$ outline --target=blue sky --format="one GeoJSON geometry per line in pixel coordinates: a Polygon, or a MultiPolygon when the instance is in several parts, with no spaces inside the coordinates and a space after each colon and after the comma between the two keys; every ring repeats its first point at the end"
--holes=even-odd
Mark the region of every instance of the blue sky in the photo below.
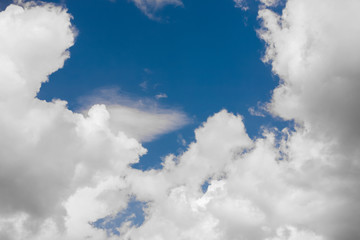
{"type": "Polygon", "coordinates": [[[243,115],[249,136],[256,137],[259,133],[259,127],[264,124],[282,127],[283,123],[273,121],[270,117],[264,118],[251,116],[247,110],[251,107],[256,107],[258,103],[266,103],[270,98],[272,89],[277,85],[278,81],[271,72],[271,67],[262,62],[261,58],[264,53],[264,43],[256,36],[256,31],[260,26],[257,17],[258,3],[254,1],[249,2],[250,9],[246,12],[234,7],[234,2],[230,0],[222,1],[216,0],[184,1],[184,7],[168,6],[156,13],[158,20],[151,20],[129,1],[118,1],[94,0],[85,5],[79,1],[61,1],[74,17],[72,21],[79,33],[75,44],[71,49],[71,57],[65,64],[64,68],[50,76],[50,83],[43,84],[38,97],[49,101],[54,98],[67,100],[70,109],[77,110],[83,106],[82,97],[96,94],[100,88],[118,88],[120,95],[125,95],[135,100],[146,98],[154,99],[157,94],[165,93],[168,97],[157,100],[158,104],[166,108],[182,110],[190,119],[189,124],[177,131],[161,136],[154,141],[143,144],[149,150],[136,167],[140,168],[159,167],[162,156],[182,151],[183,147],[179,140],[193,141],[193,130],[213,114],[223,109],[243,115]]]}

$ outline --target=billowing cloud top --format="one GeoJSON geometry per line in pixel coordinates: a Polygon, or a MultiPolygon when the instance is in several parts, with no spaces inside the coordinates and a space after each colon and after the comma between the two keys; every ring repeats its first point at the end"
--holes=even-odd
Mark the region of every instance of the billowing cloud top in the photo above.
{"type": "MultiPolygon", "coordinates": [[[[129,164],[137,161],[146,151],[136,140],[125,133],[128,127],[112,121],[112,108],[95,104],[86,115],[70,112],[63,101],[45,102],[35,98],[41,83],[47,80],[47,76],[61,67],[68,56],[67,49],[74,43],[74,34],[70,22],[71,17],[65,10],[50,4],[37,5],[32,3],[20,6],[11,5],[0,14],[0,64],[0,90],[0,217],[0,238],[5,240],[36,239],[74,240],[85,239],[145,239],[149,240],[186,239],[229,240],[235,239],[254,240],[360,240],[360,211],[359,206],[360,190],[360,132],[358,126],[360,111],[360,69],[360,29],[357,23],[360,17],[356,12],[360,5],[360,1],[320,0],[288,0],[281,17],[263,5],[259,12],[262,28],[257,32],[266,45],[265,61],[271,64],[274,73],[280,77],[281,83],[274,91],[267,110],[277,117],[296,120],[295,130],[284,129],[280,132],[273,129],[265,129],[262,137],[253,140],[248,137],[241,117],[223,110],[211,117],[195,131],[196,139],[181,156],[169,155],[164,160],[162,169],[144,172],[130,168],[129,164]],[[90,223],[123,210],[131,197],[146,203],[144,223],[139,227],[125,221],[117,230],[120,236],[96,228],[90,223]],[[205,182],[209,187],[202,191],[205,182]]],[[[139,116],[126,108],[118,115],[139,116]]]]}

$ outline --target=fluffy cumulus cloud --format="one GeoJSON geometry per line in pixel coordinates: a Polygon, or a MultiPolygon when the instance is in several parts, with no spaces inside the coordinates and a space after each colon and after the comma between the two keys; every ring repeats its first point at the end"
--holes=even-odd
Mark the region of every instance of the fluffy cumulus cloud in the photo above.
{"type": "Polygon", "coordinates": [[[354,23],[360,20],[356,12],[360,5],[359,1],[325,1],[289,0],[281,16],[265,7],[274,5],[276,1],[264,1],[258,15],[263,27],[257,32],[267,45],[264,61],[272,65],[273,72],[282,79],[266,109],[274,115],[287,120],[295,120],[295,130],[285,129],[281,131],[266,128],[262,136],[252,141],[248,138],[240,117],[223,111],[209,118],[203,126],[196,130],[196,142],[190,144],[188,150],[180,156],[169,156],[164,162],[164,170],[129,175],[132,191],[143,201],[149,201],[148,216],[142,227],[125,230],[123,236],[139,239],[237,239],[281,240],[310,239],[316,240],[359,239],[360,211],[359,207],[360,171],[360,136],[357,125],[360,116],[359,97],[360,84],[359,59],[360,28],[354,23]],[[200,188],[205,181],[210,184],[204,194],[200,188]]]}
{"type": "Polygon", "coordinates": [[[48,80],[48,75],[62,67],[69,54],[67,49],[73,45],[76,32],[71,24],[71,15],[63,8],[50,4],[37,4],[32,1],[9,6],[0,13],[0,109],[2,113],[0,119],[0,239],[83,239],[89,236],[99,239],[106,238],[106,232],[92,228],[89,222],[126,207],[129,194],[119,191],[124,184],[122,175],[131,163],[135,163],[146,151],[134,137],[149,138],[172,129],[180,120],[181,114],[167,113],[148,113],[127,107],[98,105],[92,106],[86,114],[75,113],[67,109],[66,102],[59,100],[48,102],[36,99],[41,83],[48,80]],[[143,120],[138,123],[154,130],[142,135],[131,129],[130,118],[143,120]],[[125,129],[134,136],[129,137],[124,133],[125,129]],[[127,118],[121,118],[118,114],[126,114],[127,118]],[[157,120],[164,125],[155,124],[157,120]]]}
{"type": "Polygon", "coordinates": [[[155,13],[167,5],[182,6],[183,4],[181,0],[131,0],[145,15],[152,19],[156,19],[155,13]]]}
{"type": "MultiPolygon", "coordinates": [[[[357,126],[360,119],[360,69],[360,28],[356,24],[360,17],[356,12],[360,5],[358,0],[288,0],[281,16],[263,6],[258,13],[263,27],[257,32],[266,44],[265,61],[272,65],[273,72],[282,79],[266,109],[275,116],[296,121],[295,129],[264,129],[263,135],[255,139],[249,139],[241,116],[223,110],[212,116],[195,131],[195,141],[180,155],[169,155],[163,161],[163,169],[144,171],[127,167],[146,152],[138,142],[124,133],[129,126],[112,121],[112,106],[94,105],[86,115],[70,112],[63,101],[45,102],[35,98],[41,82],[46,81],[48,75],[61,67],[68,55],[66,51],[73,43],[74,37],[69,14],[64,10],[49,4],[39,6],[32,4],[9,7],[0,14],[0,62],[3,67],[0,71],[0,106],[2,113],[0,119],[0,239],[130,239],[165,240],[169,239],[250,240],[360,240],[360,205],[360,162],[360,132],[357,126]],[[146,203],[144,223],[140,226],[126,222],[117,229],[120,235],[94,228],[89,222],[114,214],[125,208],[131,197],[146,203]]],[[[134,114],[126,111],[117,116],[134,114]]]]}

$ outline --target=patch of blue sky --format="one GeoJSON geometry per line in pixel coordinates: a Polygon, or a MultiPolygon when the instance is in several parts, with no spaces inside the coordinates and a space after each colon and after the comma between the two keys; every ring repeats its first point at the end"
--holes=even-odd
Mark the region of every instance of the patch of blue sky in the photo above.
{"type": "Polygon", "coordinates": [[[274,6],[270,7],[272,11],[276,12],[277,14],[281,14],[283,9],[285,8],[286,4],[287,1],[285,0],[278,0],[276,4],[274,6]]]}
{"type": "Polygon", "coordinates": [[[146,207],[146,203],[138,201],[134,198],[130,198],[127,208],[113,216],[107,216],[103,218],[99,219],[91,224],[94,228],[102,229],[106,231],[108,235],[120,235],[119,228],[125,223],[130,223],[129,226],[132,227],[138,227],[142,225],[145,220],[145,216],[144,209],[146,207]]]}
{"type": "Polygon", "coordinates": [[[191,120],[190,124],[178,130],[143,144],[149,151],[134,167],[140,169],[161,168],[161,158],[171,153],[180,154],[186,147],[178,141],[180,135],[187,143],[194,141],[194,130],[211,115],[223,109],[243,115],[248,134],[253,138],[260,136],[261,132],[260,126],[283,128],[292,124],[272,117],[268,114],[263,117],[251,115],[247,109],[270,100],[272,90],[278,83],[278,79],[271,74],[271,68],[260,60],[264,52],[264,44],[257,38],[256,31],[260,26],[257,17],[258,1],[248,1],[249,10],[245,12],[235,7],[233,0],[183,0],[184,7],[175,7],[169,6],[156,14],[163,20],[159,21],[150,20],[129,1],[94,0],[89,2],[56,0],[60,3],[64,3],[74,17],[73,22],[79,32],[75,45],[71,49],[71,57],[65,64],[64,68],[50,76],[50,82],[43,85],[37,97],[49,101],[54,98],[68,100],[70,109],[75,110],[82,109],[82,96],[89,96],[101,88],[119,88],[121,92],[134,99],[145,98],[154,99],[161,107],[179,109],[186,113],[191,120]],[[157,94],[166,94],[167,98],[156,99],[157,94]]]}
{"type": "Polygon", "coordinates": [[[211,179],[207,180],[201,185],[201,189],[203,193],[206,193],[208,189],[208,188],[210,185],[210,180],[211,179]]]}
{"type": "Polygon", "coordinates": [[[14,1],[10,0],[1,0],[0,3],[0,10],[2,10],[6,8],[6,7],[14,1]]]}

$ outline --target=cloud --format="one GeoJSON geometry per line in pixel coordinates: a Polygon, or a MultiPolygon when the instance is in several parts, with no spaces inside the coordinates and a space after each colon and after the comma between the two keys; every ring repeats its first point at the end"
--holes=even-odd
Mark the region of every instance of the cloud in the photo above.
{"type": "Polygon", "coordinates": [[[277,6],[276,5],[282,0],[261,0],[259,1],[267,7],[277,6]]]}
{"type": "Polygon", "coordinates": [[[153,71],[152,70],[148,68],[144,68],[144,72],[149,75],[153,73],[153,71]]]}
{"type": "Polygon", "coordinates": [[[144,91],[146,91],[148,88],[148,82],[147,81],[143,81],[143,82],[139,84],[140,88],[144,91]]]}
{"type": "Polygon", "coordinates": [[[157,99],[167,98],[168,97],[167,94],[163,93],[159,93],[161,94],[158,94],[154,97],[157,99]]]}
{"type": "Polygon", "coordinates": [[[159,136],[179,129],[190,122],[190,121],[186,114],[179,110],[162,107],[158,102],[152,99],[146,98],[131,97],[122,92],[117,88],[104,88],[96,90],[92,95],[80,97],[78,101],[80,105],[84,105],[78,110],[86,115],[89,108],[95,104],[105,104],[110,114],[109,127],[114,133],[123,132],[129,137],[134,138],[140,142],[147,142],[153,140],[159,136]]]}
{"type": "Polygon", "coordinates": [[[240,8],[245,11],[246,11],[250,8],[247,6],[247,4],[245,0],[234,0],[235,6],[235,8],[240,8]]]}
{"type": "Polygon", "coordinates": [[[136,6],[147,16],[151,19],[156,19],[155,13],[167,5],[182,6],[183,4],[181,0],[130,0],[133,1],[136,6]]]}
{"type": "Polygon", "coordinates": [[[299,122],[307,122],[314,130],[322,131],[324,136],[335,137],[341,137],[341,142],[358,141],[360,133],[354,126],[360,119],[360,111],[358,104],[360,97],[357,93],[360,87],[359,78],[360,72],[357,67],[360,61],[358,54],[354,54],[358,48],[357,42],[360,35],[360,29],[349,22],[358,21],[354,8],[360,5],[352,1],[344,2],[330,1],[328,6],[323,8],[320,2],[310,7],[308,1],[289,1],[281,20],[278,16],[268,10],[260,10],[259,17],[264,20],[265,31],[260,31],[261,38],[265,40],[268,46],[264,60],[272,63],[273,71],[281,77],[283,83],[275,89],[272,102],[269,107],[273,113],[287,119],[293,118],[299,122]]]}
{"type": "Polygon", "coordinates": [[[82,239],[89,236],[99,239],[107,238],[105,232],[93,228],[89,223],[110,213],[114,213],[124,208],[129,197],[129,193],[119,191],[124,184],[123,175],[130,164],[137,162],[146,151],[135,138],[142,140],[149,140],[155,136],[179,127],[186,117],[181,113],[159,109],[158,113],[141,111],[136,108],[114,105],[96,104],[88,108],[87,114],[76,113],[69,110],[65,101],[55,100],[48,102],[37,99],[36,96],[42,83],[48,80],[48,75],[62,67],[66,59],[70,57],[68,50],[74,43],[76,32],[70,21],[72,17],[67,10],[53,4],[28,2],[9,6],[0,14],[0,109],[2,113],[0,120],[0,238],[5,240],[10,239],[82,239]]]}
{"type": "Polygon", "coordinates": [[[254,108],[256,107],[251,107],[248,109],[249,113],[253,116],[261,117],[265,117],[265,114],[263,108],[262,110],[260,105],[260,107],[258,106],[259,107],[254,108]]]}
{"type": "Polygon", "coordinates": [[[360,59],[359,54],[360,28],[354,23],[360,20],[356,11],[360,3],[356,1],[331,1],[289,0],[281,16],[266,8],[260,8],[259,17],[263,25],[258,34],[267,43],[264,61],[269,63],[281,80],[280,84],[275,90],[267,108],[273,115],[289,120],[295,120],[295,130],[285,129],[280,131],[265,129],[263,136],[253,140],[248,139],[241,117],[223,111],[211,117],[196,132],[196,141],[190,144],[187,151],[178,156],[170,155],[164,160],[164,170],[130,173],[128,181],[132,183],[132,190],[141,200],[150,202],[147,219],[141,228],[131,228],[124,232],[124,236],[136,239],[215,239],[295,240],[310,239],[316,240],[358,239],[360,235],[358,227],[360,221],[359,194],[360,181],[359,152],[360,137],[358,125],[360,113],[359,100],[360,59]],[[207,191],[203,193],[201,186],[206,182],[210,182],[207,191]]]}
{"type": "Polygon", "coordinates": [[[112,117],[109,122],[109,128],[115,132],[121,131],[128,136],[136,139],[141,142],[145,142],[150,141],[162,134],[170,132],[178,129],[188,123],[189,121],[186,115],[182,113],[174,111],[166,110],[160,110],[157,112],[148,112],[137,109],[119,105],[112,105],[108,106],[108,110],[112,117]]]}
{"type": "MultiPolygon", "coordinates": [[[[260,8],[273,7],[278,5],[281,1],[279,0],[259,0],[260,4],[261,2],[260,8]]],[[[233,0],[235,4],[235,8],[240,8],[244,11],[250,10],[248,5],[247,0],[233,0]]]]}

